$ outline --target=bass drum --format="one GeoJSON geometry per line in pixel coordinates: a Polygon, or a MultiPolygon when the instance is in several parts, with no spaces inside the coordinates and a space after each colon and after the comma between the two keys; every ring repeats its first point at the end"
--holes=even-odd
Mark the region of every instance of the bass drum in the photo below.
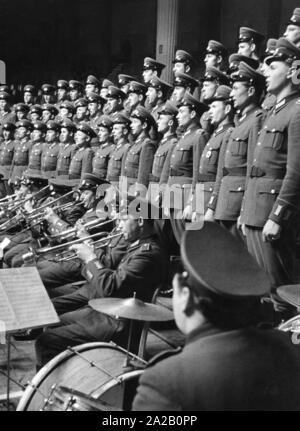
{"type": "MultiPolygon", "coordinates": [[[[64,396],[74,395],[79,399],[78,394],[82,394],[82,398],[93,400],[99,400],[99,411],[104,406],[103,410],[130,410],[140,376],[143,372],[145,364],[135,359],[135,366],[127,365],[127,353],[120,347],[113,343],[95,342],[84,344],[74,347],[59,354],[45,365],[34,377],[27,387],[17,407],[17,411],[51,411],[72,410],[66,407],[68,400],[63,400],[64,396]]],[[[92,410],[96,410],[96,403],[91,402],[92,410]]]]}

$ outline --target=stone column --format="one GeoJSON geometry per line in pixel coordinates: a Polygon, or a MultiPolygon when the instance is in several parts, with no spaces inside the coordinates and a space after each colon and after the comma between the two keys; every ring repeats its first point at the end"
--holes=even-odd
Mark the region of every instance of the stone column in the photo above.
{"type": "Polygon", "coordinates": [[[171,84],[173,80],[172,63],[177,41],[178,23],[178,16],[179,0],[157,0],[157,30],[156,53],[156,59],[162,63],[166,64],[166,68],[163,70],[161,78],[171,84]]]}

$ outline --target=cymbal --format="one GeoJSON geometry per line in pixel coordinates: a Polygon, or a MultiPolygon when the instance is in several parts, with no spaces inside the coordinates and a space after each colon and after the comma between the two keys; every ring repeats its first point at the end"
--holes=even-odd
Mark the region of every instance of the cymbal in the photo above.
{"type": "Polygon", "coordinates": [[[89,305],[95,310],[112,316],[142,321],[169,321],[174,319],[173,314],[171,311],[159,305],[144,302],[136,298],[128,298],[124,299],[116,298],[99,298],[97,299],[93,299],[89,301],[89,305]]]}

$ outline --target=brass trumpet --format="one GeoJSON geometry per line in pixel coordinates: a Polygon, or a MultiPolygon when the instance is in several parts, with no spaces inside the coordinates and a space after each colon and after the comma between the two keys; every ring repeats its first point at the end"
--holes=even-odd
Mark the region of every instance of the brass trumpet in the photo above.
{"type": "MultiPolygon", "coordinates": [[[[92,245],[94,248],[94,250],[104,247],[108,244],[110,240],[114,238],[121,237],[123,234],[119,232],[119,233],[108,235],[105,237],[97,240],[92,243],[92,245]]],[[[65,250],[58,255],[62,257],[55,256],[57,257],[56,261],[59,262],[68,261],[77,258],[77,254],[76,251],[69,250],[65,250]]]]}
{"type": "MultiPolygon", "coordinates": [[[[38,208],[37,208],[30,213],[28,217],[29,220],[34,219],[38,217],[40,217],[44,215],[44,210],[48,207],[50,207],[56,203],[60,200],[69,196],[75,193],[74,191],[71,191],[45,204],[38,208]]],[[[72,206],[74,203],[75,202],[72,202],[72,206]]],[[[70,203],[69,201],[68,204],[70,203]]]]}
{"type": "MultiPolygon", "coordinates": [[[[107,224],[111,223],[112,220],[111,219],[103,222],[98,219],[96,219],[82,225],[83,228],[88,230],[94,228],[98,228],[106,225],[107,224]]],[[[69,236],[73,235],[77,230],[78,229],[77,227],[73,227],[73,228],[68,229],[57,234],[52,235],[51,238],[52,239],[64,239],[69,236]]]]}

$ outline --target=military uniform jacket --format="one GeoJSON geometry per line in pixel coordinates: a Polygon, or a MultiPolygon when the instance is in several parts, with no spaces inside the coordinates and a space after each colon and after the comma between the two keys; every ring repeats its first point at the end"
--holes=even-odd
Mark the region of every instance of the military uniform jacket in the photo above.
{"type": "Polygon", "coordinates": [[[60,144],[57,142],[53,142],[49,144],[46,143],[41,157],[41,170],[42,174],[48,177],[54,176],[56,172],[57,162],[59,152],[60,148],[60,144]]]}
{"type": "Polygon", "coordinates": [[[118,182],[119,180],[126,155],[130,147],[130,143],[125,139],[123,139],[119,141],[110,154],[107,167],[107,174],[106,179],[110,182],[118,182]]]}
{"type": "Polygon", "coordinates": [[[92,163],[93,169],[92,168],[92,173],[102,179],[105,179],[107,174],[107,169],[110,156],[116,147],[112,141],[108,141],[100,145],[100,147],[95,151],[92,163]]]}
{"type": "MultiPolygon", "coordinates": [[[[164,282],[167,275],[167,267],[168,261],[167,256],[154,235],[150,237],[142,239],[127,245],[126,252],[117,266],[111,267],[102,267],[97,259],[86,264],[83,273],[89,284],[83,288],[86,292],[89,299],[95,298],[108,297],[127,298],[132,297],[135,291],[137,298],[150,302],[154,291],[160,284],[164,282]]],[[[124,246],[123,241],[120,245],[124,246]]]]}
{"type": "Polygon", "coordinates": [[[13,158],[15,146],[15,141],[10,140],[8,141],[3,141],[0,146],[0,172],[4,175],[3,179],[9,179],[9,174],[13,158]]]}
{"type": "Polygon", "coordinates": [[[10,172],[10,178],[12,182],[15,182],[16,178],[21,178],[28,165],[29,158],[29,154],[32,146],[32,142],[27,139],[26,137],[19,141],[15,141],[15,147],[13,159],[10,172]]]}
{"type": "Polygon", "coordinates": [[[92,172],[92,168],[93,150],[89,147],[80,147],[75,153],[71,161],[69,168],[69,178],[72,179],[82,179],[85,173],[90,173],[92,172]]]}
{"type": "Polygon", "coordinates": [[[258,130],[260,129],[263,118],[263,110],[254,107],[237,120],[237,124],[228,138],[226,145],[223,145],[219,157],[217,176],[213,193],[207,206],[215,211],[215,218],[221,220],[227,220],[234,221],[239,217],[245,188],[247,167],[247,157],[251,157],[256,140],[258,130]]]}
{"type": "Polygon", "coordinates": [[[60,146],[60,147],[57,160],[57,167],[56,165],[57,176],[64,175],[68,175],[71,161],[76,151],[74,143],[67,143],[60,146]]]}
{"type": "Polygon", "coordinates": [[[300,357],[299,346],[293,345],[288,334],[272,329],[258,329],[251,327],[226,331],[206,323],[188,335],[185,346],[181,352],[176,351],[167,358],[162,360],[158,357],[151,360],[148,367],[140,378],[137,394],[133,402],[132,410],[155,411],[228,411],[251,410],[298,410],[300,402],[300,357]]]}
{"type": "Polygon", "coordinates": [[[250,226],[263,227],[266,221],[270,219],[282,226],[289,223],[300,207],[300,124],[300,95],[297,91],[277,103],[266,119],[256,144],[251,168],[249,170],[249,175],[242,213],[242,222],[250,226]]]}
{"type": "Polygon", "coordinates": [[[36,171],[36,173],[40,173],[41,169],[41,162],[42,154],[47,144],[43,142],[40,142],[33,144],[29,157],[28,169],[33,170],[31,171],[36,171]]]}
{"type": "Polygon", "coordinates": [[[154,183],[160,182],[164,166],[167,161],[167,156],[168,154],[178,142],[176,134],[172,134],[165,137],[161,140],[157,149],[154,155],[152,170],[151,174],[149,176],[149,182],[156,182],[154,183]]]}
{"type": "Polygon", "coordinates": [[[140,135],[131,146],[127,152],[122,169],[122,176],[127,177],[128,185],[136,184],[137,186],[142,185],[148,188],[149,179],[149,175],[152,170],[152,166],[154,155],[156,148],[155,142],[151,140],[146,132],[142,132],[140,135]]]}
{"type": "MultiPolygon", "coordinates": [[[[204,206],[204,210],[206,210],[209,201],[213,192],[215,183],[218,165],[219,156],[221,148],[224,142],[233,129],[233,124],[227,124],[221,126],[217,128],[210,138],[205,147],[202,153],[200,160],[199,171],[197,179],[197,183],[203,184],[203,192],[204,206]]],[[[193,192],[196,186],[195,181],[193,184],[193,192]]]]}

